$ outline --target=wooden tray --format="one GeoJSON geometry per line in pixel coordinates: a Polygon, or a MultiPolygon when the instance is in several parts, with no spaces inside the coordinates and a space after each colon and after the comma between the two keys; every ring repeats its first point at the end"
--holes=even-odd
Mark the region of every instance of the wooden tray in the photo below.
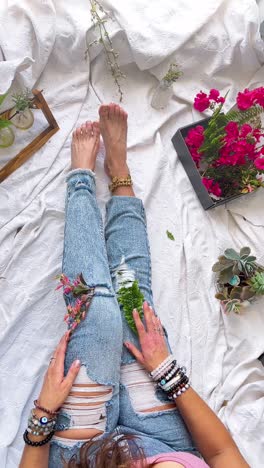
{"type": "MultiPolygon", "coordinates": [[[[4,180],[25,162],[48,141],[59,129],[59,127],[41,91],[35,89],[32,91],[33,97],[32,102],[32,106],[36,108],[41,110],[49,126],[43,131],[32,141],[14,157],[4,166],[0,170],[0,183],[4,180]]],[[[8,110],[0,114],[4,117],[8,114],[8,110]]]]}

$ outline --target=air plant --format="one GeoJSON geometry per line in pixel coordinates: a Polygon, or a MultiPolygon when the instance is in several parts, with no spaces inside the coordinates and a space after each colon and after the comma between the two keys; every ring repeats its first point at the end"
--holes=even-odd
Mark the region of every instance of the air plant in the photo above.
{"type": "Polygon", "coordinates": [[[27,87],[26,89],[12,95],[12,99],[14,103],[14,107],[9,111],[9,119],[12,120],[13,125],[20,129],[25,130],[29,128],[33,125],[34,120],[34,116],[31,110],[32,104],[32,99],[30,96],[30,91],[27,87]]]}
{"type": "Polygon", "coordinates": [[[213,265],[212,269],[217,275],[218,293],[214,296],[223,303],[226,312],[230,313],[231,312],[239,313],[242,307],[249,305],[257,296],[264,295],[264,267],[256,263],[256,257],[251,255],[251,251],[249,247],[243,247],[238,254],[238,252],[231,248],[225,250],[224,255],[222,255],[218,258],[218,262],[213,265]]]}

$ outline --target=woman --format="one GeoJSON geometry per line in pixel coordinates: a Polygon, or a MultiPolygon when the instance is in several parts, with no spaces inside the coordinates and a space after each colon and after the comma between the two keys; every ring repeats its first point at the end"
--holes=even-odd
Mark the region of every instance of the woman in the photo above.
{"type": "Polygon", "coordinates": [[[51,360],[39,398],[36,402],[24,435],[26,444],[19,468],[98,467],[117,467],[156,466],[162,468],[192,467],[237,468],[248,467],[231,437],[221,422],[190,386],[186,370],[179,365],[172,356],[159,319],[154,313],[151,286],[151,267],[144,209],[141,201],[135,197],[126,160],[127,114],[117,104],[101,105],[99,112],[101,122],[85,123],[72,134],[72,170],[67,178],[66,221],[62,280],[68,313],[67,317],[69,330],[61,340],[51,360]],[[112,182],[110,189],[113,195],[107,205],[105,235],[103,231],[101,216],[96,202],[94,170],[101,132],[106,150],[105,169],[112,182]],[[116,295],[135,284],[136,279],[144,296],[144,320],[135,309],[133,315],[138,335],[131,330],[117,301],[116,295]]]}

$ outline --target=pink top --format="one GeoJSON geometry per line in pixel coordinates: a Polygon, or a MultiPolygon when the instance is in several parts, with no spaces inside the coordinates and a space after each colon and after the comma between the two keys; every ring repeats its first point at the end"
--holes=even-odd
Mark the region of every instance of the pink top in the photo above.
{"type": "Polygon", "coordinates": [[[147,457],[147,463],[151,464],[156,463],[166,462],[167,461],[176,462],[180,464],[185,468],[209,468],[209,467],[204,461],[197,457],[189,453],[183,452],[176,452],[172,453],[165,453],[151,457],[147,457]]]}

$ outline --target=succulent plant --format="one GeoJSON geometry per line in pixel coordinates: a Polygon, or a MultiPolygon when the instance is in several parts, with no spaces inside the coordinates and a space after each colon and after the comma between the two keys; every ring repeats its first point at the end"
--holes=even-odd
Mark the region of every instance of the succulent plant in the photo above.
{"type": "Polygon", "coordinates": [[[256,257],[250,255],[251,251],[249,247],[243,247],[238,254],[233,248],[225,250],[224,254],[218,258],[218,262],[214,264],[212,270],[219,274],[218,279],[219,283],[224,284],[228,283],[232,286],[237,286],[240,282],[239,276],[243,273],[246,277],[250,277],[255,272],[258,267],[256,263],[255,264],[256,257]]]}
{"type": "Polygon", "coordinates": [[[224,255],[222,255],[218,258],[218,262],[213,265],[212,269],[218,276],[217,280],[218,286],[218,291],[215,297],[223,303],[226,312],[228,313],[232,312],[239,313],[241,308],[245,305],[248,305],[253,298],[257,295],[264,294],[264,268],[256,263],[256,257],[251,255],[251,251],[249,247],[243,247],[238,254],[233,248],[225,250],[224,255]]]}
{"type": "Polygon", "coordinates": [[[250,279],[248,282],[248,283],[253,294],[262,295],[264,295],[264,273],[263,271],[259,271],[252,277],[250,279]]]}

